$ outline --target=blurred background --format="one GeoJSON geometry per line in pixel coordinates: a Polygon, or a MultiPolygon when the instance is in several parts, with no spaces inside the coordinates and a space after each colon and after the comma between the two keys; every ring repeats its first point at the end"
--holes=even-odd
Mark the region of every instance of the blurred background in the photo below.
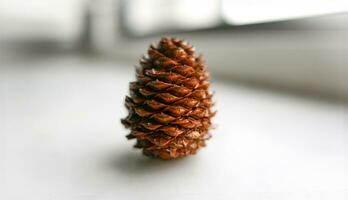
{"type": "Polygon", "coordinates": [[[159,192],[157,197],[193,199],[211,198],[224,199],[232,197],[243,199],[343,199],[347,198],[348,90],[348,1],[344,0],[257,0],[30,0],[0,0],[0,92],[0,176],[3,199],[18,199],[32,197],[38,199],[114,199],[115,194],[135,200],[140,197],[150,199],[154,191],[161,188],[163,179],[167,180],[166,187],[159,192]],[[218,128],[213,132],[214,138],[196,159],[173,164],[144,160],[138,152],[132,153],[130,144],[123,138],[127,133],[118,121],[126,115],[123,105],[124,97],[128,91],[128,82],[134,80],[134,66],[151,43],[155,43],[163,36],[175,37],[186,40],[196,47],[197,52],[203,54],[211,75],[218,114],[215,120],[218,128]],[[208,181],[217,183],[212,187],[202,184],[208,181]],[[179,185],[185,175],[187,187],[179,185]],[[145,184],[152,184],[152,190],[143,189],[145,184]],[[138,188],[139,192],[131,192],[130,185],[138,188]],[[216,166],[210,163],[224,163],[216,166]]]}
{"type": "Polygon", "coordinates": [[[346,86],[347,73],[348,15],[344,13],[347,9],[347,2],[343,0],[327,1],[315,1],[309,0],[299,3],[285,0],[281,1],[265,0],[261,1],[189,0],[162,1],[158,0],[132,0],[128,1],[108,0],[91,1],[87,0],[51,0],[47,1],[35,0],[28,2],[20,0],[2,0],[0,4],[1,44],[2,67],[7,59],[13,58],[17,61],[25,59],[22,54],[30,54],[32,58],[43,56],[42,53],[50,53],[49,58],[64,53],[73,54],[90,53],[94,56],[100,55],[134,64],[139,56],[144,53],[149,43],[156,41],[160,36],[172,36],[186,39],[196,46],[198,50],[204,54],[213,74],[225,79],[242,81],[259,85],[265,85],[331,97],[348,99],[348,90],[346,86]]]}

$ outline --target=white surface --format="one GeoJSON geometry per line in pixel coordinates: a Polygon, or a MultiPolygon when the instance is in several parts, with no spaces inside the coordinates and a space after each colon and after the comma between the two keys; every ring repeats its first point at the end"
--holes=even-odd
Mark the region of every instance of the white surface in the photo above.
{"type": "Polygon", "coordinates": [[[53,58],[44,58],[23,60],[0,65],[0,103],[1,107],[0,154],[0,199],[8,200],[15,199],[91,200],[116,199],[246,199],[331,199],[340,200],[347,199],[348,191],[347,178],[348,110],[346,106],[317,100],[290,96],[218,82],[214,84],[216,108],[219,112],[215,120],[218,128],[212,131],[214,137],[208,143],[208,147],[200,151],[198,155],[181,160],[164,162],[145,158],[131,147],[133,143],[124,139],[127,132],[118,121],[126,114],[122,104],[128,87],[128,82],[134,78],[132,67],[124,68],[113,62],[71,57],[53,58]]]}

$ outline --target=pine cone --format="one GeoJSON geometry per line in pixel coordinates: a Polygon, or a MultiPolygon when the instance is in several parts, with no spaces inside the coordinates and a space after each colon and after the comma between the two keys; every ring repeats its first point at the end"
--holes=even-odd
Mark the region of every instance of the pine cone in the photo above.
{"type": "Polygon", "coordinates": [[[182,157],[196,153],[198,149],[205,146],[205,141],[210,137],[208,131],[211,125],[211,119],[214,114],[211,110],[212,102],[212,94],[208,92],[209,84],[209,76],[205,69],[202,57],[194,55],[194,49],[184,41],[171,38],[162,38],[156,47],[151,45],[148,51],[148,57],[143,57],[140,62],[141,66],[136,69],[136,81],[130,83],[130,95],[125,98],[125,104],[130,114],[126,118],[121,120],[124,126],[130,129],[131,133],[126,137],[129,139],[137,139],[135,147],[142,149],[144,154],[151,157],[156,157],[167,160],[182,157]]]}

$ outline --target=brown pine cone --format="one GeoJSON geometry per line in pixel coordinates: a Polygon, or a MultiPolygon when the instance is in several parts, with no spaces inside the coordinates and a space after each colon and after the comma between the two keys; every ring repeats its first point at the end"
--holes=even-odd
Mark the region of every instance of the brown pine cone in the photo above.
{"type": "Polygon", "coordinates": [[[151,45],[148,51],[148,57],[143,57],[140,62],[141,66],[136,69],[136,81],[130,83],[130,96],[126,97],[125,104],[130,114],[126,118],[121,120],[124,126],[131,129],[131,133],[126,138],[131,139],[136,138],[137,141],[134,147],[143,149],[143,153],[148,156],[155,157],[168,160],[186,156],[191,154],[195,154],[201,147],[205,146],[205,141],[210,137],[208,131],[211,125],[211,119],[214,114],[211,110],[212,104],[212,94],[208,91],[209,85],[209,76],[206,70],[201,56],[196,56],[193,47],[189,45],[184,41],[171,38],[162,38],[157,46],[151,45]]]}

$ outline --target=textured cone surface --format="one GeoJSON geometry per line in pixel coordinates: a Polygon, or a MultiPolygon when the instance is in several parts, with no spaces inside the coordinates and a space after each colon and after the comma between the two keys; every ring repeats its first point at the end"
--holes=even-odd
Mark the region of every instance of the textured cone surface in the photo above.
{"type": "Polygon", "coordinates": [[[173,159],[189,155],[194,154],[202,147],[205,146],[205,142],[209,137],[208,131],[211,125],[211,118],[214,114],[211,110],[212,103],[211,94],[208,90],[209,86],[208,74],[205,70],[205,66],[201,57],[195,55],[193,48],[185,42],[181,40],[169,38],[162,38],[157,46],[151,45],[148,51],[148,56],[141,59],[140,64],[136,71],[136,81],[130,83],[130,96],[126,96],[125,105],[129,112],[128,116],[121,120],[124,125],[131,130],[128,139],[136,139],[135,147],[142,149],[144,154],[151,157],[155,157],[163,159],[173,159]]]}

